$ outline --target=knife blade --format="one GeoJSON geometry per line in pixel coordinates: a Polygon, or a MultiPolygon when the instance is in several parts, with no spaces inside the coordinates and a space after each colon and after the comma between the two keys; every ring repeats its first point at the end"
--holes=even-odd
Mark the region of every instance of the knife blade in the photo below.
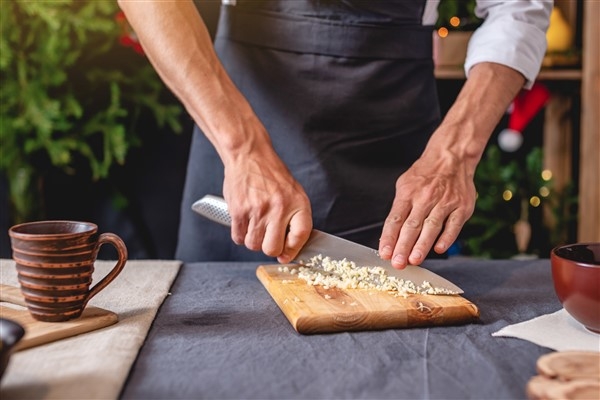
{"type": "MultiPolygon", "coordinates": [[[[401,270],[394,268],[389,260],[382,260],[376,250],[327,233],[314,228],[307,242],[293,261],[299,263],[307,261],[313,257],[320,255],[327,256],[334,260],[346,259],[353,262],[358,266],[378,266],[383,268],[389,276],[393,276],[400,279],[409,280],[416,284],[420,284],[424,281],[428,282],[435,288],[447,289],[457,294],[465,293],[462,289],[450,281],[423,267],[412,265],[408,265],[405,269],[401,270]]],[[[193,203],[192,210],[208,219],[226,226],[231,226],[231,217],[228,211],[227,204],[223,198],[212,195],[207,195],[193,203]]]]}

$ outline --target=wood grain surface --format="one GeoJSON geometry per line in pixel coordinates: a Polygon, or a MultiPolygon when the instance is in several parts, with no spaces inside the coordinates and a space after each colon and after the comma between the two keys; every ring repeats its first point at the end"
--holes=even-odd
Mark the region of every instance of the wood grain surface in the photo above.
{"type": "Polygon", "coordinates": [[[329,333],[337,332],[375,330],[424,326],[457,325],[475,321],[479,316],[479,310],[473,303],[458,295],[411,295],[406,298],[377,290],[326,288],[319,286],[312,286],[288,272],[279,272],[279,265],[264,265],[257,268],[256,275],[297,332],[304,334],[329,333]]]}
{"type": "Polygon", "coordinates": [[[580,351],[560,351],[543,355],[536,361],[536,368],[539,374],[530,379],[526,387],[527,397],[532,400],[585,400],[600,399],[600,352],[580,351]]]}
{"type": "Polygon", "coordinates": [[[118,316],[113,312],[100,308],[91,306],[87,306],[80,317],[64,322],[44,322],[34,319],[26,308],[26,305],[19,288],[7,285],[0,285],[0,317],[12,320],[23,326],[26,332],[22,340],[15,347],[16,352],[17,351],[96,330],[114,324],[118,321],[118,316]]]}

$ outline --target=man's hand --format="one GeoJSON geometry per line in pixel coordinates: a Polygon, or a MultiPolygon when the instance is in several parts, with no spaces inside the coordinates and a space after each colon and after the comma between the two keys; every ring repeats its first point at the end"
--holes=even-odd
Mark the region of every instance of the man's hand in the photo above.
{"type": "Polygon", "coordinates": [[[491,134],[510,103],[525,83],[525,77],[517,71],[503,65],[492,63],[480,63],[471,68],[468,78],[457,99],[429,141],[423,155],[397,180],[395,200],[383,228],[379,248],[382,259],[391,259],[393,267],[404,268],[408,264],[421,264],[433,245],[436,252],[443,253],[456,239],[465,222],[473,213],[476,195],[473,180],[475,170],[491,134]]]}
{"type": "Polygon", "coordinates": [[[231,236],[234,242],[255,251],[263,251],[267,256],[277,257],[279,262],[287,263],[294,259],[309,237],[312,227],[312,215],[309,199],[302,187],[292,176],[283,163],[271,150],[261,155],[250,154],[246,157],[240,157],[238,161],[226,164],[225,171],[224,194],[232,220],[231,236]]]}
{"type": "Polygon", "coordinates": [[[473,213],[476,195],[472,173],[451,154],[440,155],[432,157],[423,156],[397,180],[395,200],[383,228],[379,251],[382,258],[391,259],[393,267],[404,268],[408,264],[418,265],[422,262],[434,244],[436,253],[443,253],[456,239],[464,224],[473,213]]]}

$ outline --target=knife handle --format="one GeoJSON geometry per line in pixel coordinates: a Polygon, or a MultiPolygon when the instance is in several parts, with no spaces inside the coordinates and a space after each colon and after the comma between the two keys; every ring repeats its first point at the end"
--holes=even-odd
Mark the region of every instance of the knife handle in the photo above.
{"type": "Polygon", "coordinates": [[[213,221],[229,227],[231,226],[231,217],[228,211],[227,204],[223,198],[212,195],[206,195],[195,202],[192,206],[192,210],[205,217],[213,221]]]}

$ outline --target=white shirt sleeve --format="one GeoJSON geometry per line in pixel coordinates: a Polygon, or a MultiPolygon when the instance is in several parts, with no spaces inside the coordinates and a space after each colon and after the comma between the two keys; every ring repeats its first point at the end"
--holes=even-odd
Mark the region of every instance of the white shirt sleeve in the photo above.
{"type": "Polygon", "coordinates": [[[507,1],[485,0],[478,0],[475,12],[477,16],[484,19],[483,24],[474,32],[469,43],[466,60],[464,67],[467,77],[470,70],[475,64],[483,62],[492,62],[508,66],[522,73],[526,79],[525,89],[531,88],[540,70],[542,61],[546,50],[546,33],[549,23],[549,18],[553,5],[553,0],[511,0],[507,1]]]}

